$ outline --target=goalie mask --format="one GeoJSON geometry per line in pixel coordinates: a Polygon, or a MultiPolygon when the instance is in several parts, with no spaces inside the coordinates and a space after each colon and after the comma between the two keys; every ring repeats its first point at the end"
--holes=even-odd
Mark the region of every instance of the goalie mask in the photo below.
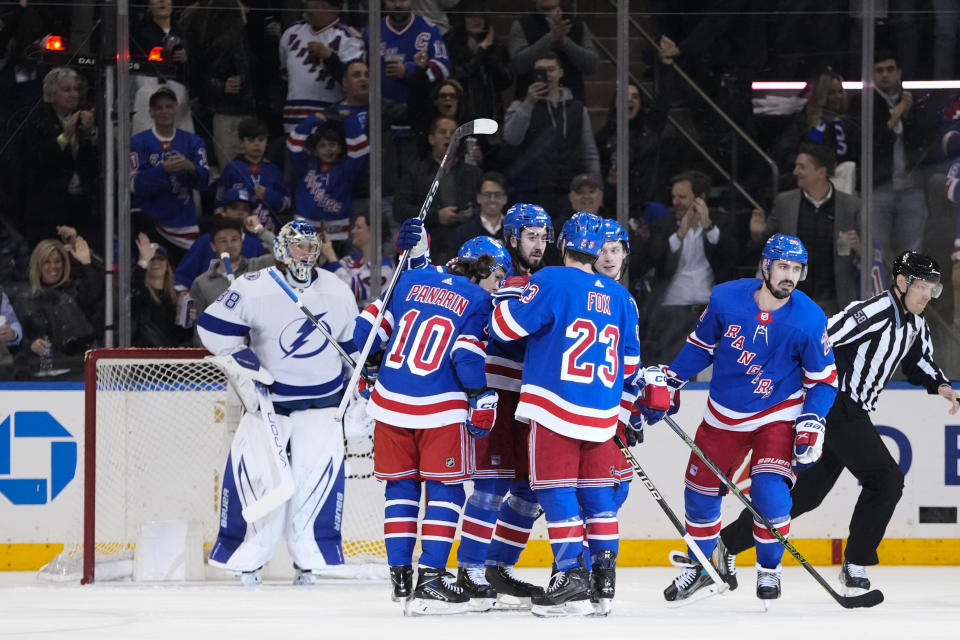
{"type": "Polygon", "coordinates": [[[284,225],[275,237],[273,251],[276,261],[286,266],[289,273],[299,282],[306,282],[310,280],[319,255],[322,239],[313,226],[303,220],[295,220],[284,225]]]}

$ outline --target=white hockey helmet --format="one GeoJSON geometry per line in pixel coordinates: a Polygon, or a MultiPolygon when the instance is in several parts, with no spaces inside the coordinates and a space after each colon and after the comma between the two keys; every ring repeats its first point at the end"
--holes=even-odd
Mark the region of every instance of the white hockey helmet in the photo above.
{"type": "Polygon", "coordinates": [[[319,256],[322,239],[313,226],[304,220],[294,220],[284,225],[275,237],[273,251],[275,259],[286,266],[290,273],[297,281],[306,282],[310,280],[312,272],[319,256]]]}

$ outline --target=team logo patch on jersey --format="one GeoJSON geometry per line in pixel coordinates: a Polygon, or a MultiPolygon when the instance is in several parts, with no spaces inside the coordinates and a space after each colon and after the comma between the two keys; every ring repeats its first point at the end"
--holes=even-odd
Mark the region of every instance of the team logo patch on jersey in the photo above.
{"type": "Polygon", "coordinates": [[[455,458],[451,457],[445,459],[445,466],[448,468],[454,468],[455,464],[455,458]]]}
{"type": "MultiPolygon", "coordinates": [[[[279,346],[285,357],[299,358],[307,358],[317,355],[327,347],[328,341],[316,328],[309,319],[297,318],[284,327],[279,337],[279,346]]],[[[321,320],[327,331],[332,333],[329,324],[321,320]]],[[[316,315],[321,319],[327,312],[316,315]]]]}
{"type": "Polygon", "coordinates": [[[244,274],[244,278],[248,280],[255,280],[259,278],[262,272],[258,271],[248,273],[244,274]]]}

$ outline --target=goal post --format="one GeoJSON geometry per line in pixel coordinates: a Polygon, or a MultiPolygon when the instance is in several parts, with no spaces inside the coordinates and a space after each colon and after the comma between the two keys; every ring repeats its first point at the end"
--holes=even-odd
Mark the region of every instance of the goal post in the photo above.
{"type": "MultiPolygon", "coordinates": [[[[204,349],[107,348],[88,351],[85,358],[83,471],[83,499],[75,518],[73,539],[64,541],[64,551],[40,572],[49,580],[79,580],[84,584],[113,577],[129,577],[140,528],[147,523],[172,520],[189,522],[202,533],[205,560],[219,531],[222,478],[232,438],[243,408],[220,368],[204,358],[210,354],[204,349]]],[[[383,491],[373,476],[373,445],[371,437],[346,442],[347,477],[342,516],[343,548],[348,564],[385,564],[386,553],[382,540],[383,491]]]]}

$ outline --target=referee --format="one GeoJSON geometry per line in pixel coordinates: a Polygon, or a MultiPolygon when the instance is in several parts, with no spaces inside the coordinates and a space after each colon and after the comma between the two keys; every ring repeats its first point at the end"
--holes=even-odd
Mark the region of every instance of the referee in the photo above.
{"type": "MultiPolygon", "coordinates": [[[[904,476],[871,422],[868,412],[875,410],[879,394],[901,362],[910,383],[923,387],[931,394],[939,394],[951,403],[950,415],[959,411],[958,393],[934,361],[930,331],[921,314],[930,300],[939,296],[942,290],[939,266],[931,257],[907,250],[898,256],[893,265],[894,280],[889,290],[865,301],[854,301],[828,321],[828,333],[835,352],[839,391],[827,417],[823,457],[816,465],[800,472],[792,491],[793,504],[790,516],[794,518],[817,507],[831,490],[844,468],[848,468],[863,486],[850,521],[850,530],[840,577],[842,585],[849,590],[870,589],[865,567],[878,564],[877,548],[902,494],[904,476]]],[[[752,515],[745,509],[737,520],[722,529],[717,551],[719,571],[732,588],[736,588],[734,556],[754,545],[752,515]]]]}

